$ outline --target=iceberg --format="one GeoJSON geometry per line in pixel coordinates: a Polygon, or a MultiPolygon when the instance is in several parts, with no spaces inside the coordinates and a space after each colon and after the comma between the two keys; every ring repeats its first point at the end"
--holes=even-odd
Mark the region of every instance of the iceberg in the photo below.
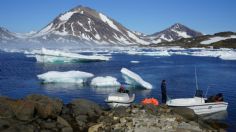
{"type": "Polygon", "coordinates": [[[57,50],[50,50],[43,48],[41,50],[35,51],[34,52],[36,55],[36,60],[39,62],[64,62],[81,61],[89,61],[87,62],[94,61],[107,61],[111,58],[110,57],[99,55],[83,55],[75,53],[71,53],[57,50]]]}
{"type": "Polygon", "coordinates": [[[105,76],[107,77],[97,77],[92,79],[91,84],[92,86],[101,87],[109,87],[110,86],[115,87],[119,87],[121,85],[117,80],[116,78],[109,76],[105,76]]]}
{"type": "Polygon", "coordinates": [[[135,73],[131,71],[126,68],[122,68],[121,71],[122,74],[124,78],[126,83],[132,85],[136,87],[142,87],[148,89],[152,89],[152,85],[149,83],[143,80],[140,76],[135,73]]]}
{"type": "Polygon", "coordinates": [[[48,63],[65,63],[76,62],[76,59],[72,58],[64,57],[48,56],[42,55],[35,55],[35,57],[37,61],[37,62],[48,63]]]}
{"type": "Polygon", "coordinates": [[[37,76],[41,81],[42,79],[44,83],[72,83],[81,84],[87,81],[87,79],[93,77],[94,75],[90,73],[79,71],[70,71],[64,72],[54,71],[51,71],[38,75],[37,76]]]}

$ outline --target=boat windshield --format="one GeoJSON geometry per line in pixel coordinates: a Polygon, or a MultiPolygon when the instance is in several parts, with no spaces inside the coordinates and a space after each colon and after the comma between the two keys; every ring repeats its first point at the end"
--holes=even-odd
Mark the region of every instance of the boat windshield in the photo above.
{"type": "Polygon", "coordinates": [[[201,90],[196,90],[195,97],[203,97],[203,91],[201,90]]]}

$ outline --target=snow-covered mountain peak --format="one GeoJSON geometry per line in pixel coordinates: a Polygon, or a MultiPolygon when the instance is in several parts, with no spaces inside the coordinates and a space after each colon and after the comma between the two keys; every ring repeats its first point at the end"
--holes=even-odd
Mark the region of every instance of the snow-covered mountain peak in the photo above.
{"type": "Polygon", "coordinates": [[[188,26],[185,26],[179,23],[177,23],[164,30],[160,32],[155,33],[149,36],[152,40],[152,43],[159,43],[167,41],[169,42],[181,39],[182,38],[188,38],[195,37],[203,35],[203,34],[187,27],[188,26]]]}
{"type": "Polygon", "coordinates": [[[129,30],[119,23],[104,14],[97,11],[88,7],[79,6],[72,9],[60,15],[45,27],[33,36],[33,38],[37,38],[40,40],[46,41],[50,40],[55,41],[63,41],[84,42],[100,44],[120,44],[124,45],[131,44],[148,44],[150,43],[140,38],[140,36],[136,34],[129,30]]]}
{"type": "Polygon", "coordinates": [[[3,27],[0,27],[0,43],[6,43],[14,41],[16,38],[14,34],[15,33],[10,32],[10,31],[3,27]]]}
{"type": "Polygon", "coordinates": [[[138,32],[132,31],[125,27],[121,24],[108,16],[102,13],[88,7],[78,6],[64,13],[59,15],[46,26],[39,31],[35,33],[24,34],[16,33],[12,33],[4,28],[0,28],[0,40],[13,39],[15,38],[23,40],[23,41],[41,43],[52,43],[56,42],[61,43],[74,43],[87,44],[91,45],[96,44],[101,45],[105,44],[122,45],[141,45],[156,44],[164,42],[169,42],[177,40],[184,38],[194,37],[202,35],[201,33],[191,29],[179,23],[177,23],[164,30],[160,32],[155,33],[151,35],[147,35],[138,32]]]}

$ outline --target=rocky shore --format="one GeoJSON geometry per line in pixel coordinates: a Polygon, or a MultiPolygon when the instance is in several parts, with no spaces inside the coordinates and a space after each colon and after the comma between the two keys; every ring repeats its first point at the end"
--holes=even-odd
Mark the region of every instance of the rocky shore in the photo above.
{"type": "Polygon", "coordinates": [[[115,109],[109,110],[103,108],[94,102],[83,99],[76,99],[65,105],[60,99],[52,98],[42,95],[35,95],[29,95],[21,99],[16,100],[5,97],[0,97],[0,131],[5,132],[59,132],[76,132],[85,131],[94,132],[115,131],[140,132],[177,131],[181,132],[219,131],[224,131],[224,129],[213,127],[203,122],[196,120],[196,116],[191,110],[183,108],[179,109],[171,109],[164,105],[157,106],[151,105],[145,105],[135,104],[128,108],[120,107],[115,109]]]}

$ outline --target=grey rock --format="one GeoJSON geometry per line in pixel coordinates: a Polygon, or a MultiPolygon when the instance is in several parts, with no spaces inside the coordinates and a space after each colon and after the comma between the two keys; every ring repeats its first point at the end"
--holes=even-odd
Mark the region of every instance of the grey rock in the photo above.
{"type": "Polygon", "coordinates": [[[56,122],[41,122],[40,125],[41,128],[48,129],[52,129],[56,127],[56,122]]]}
{"type": "Polygon", "coordinates": [[[112,110],[113,111],[113,115],[119,117],[125,117],[130,116],[130,113],[126,111],[126,107],[118,107],[112,110]]]}
{"type": "Polygon", "coordinates": [[[7,118],[15,116],[20,120],[27,121],[27,120],[31,120],[33,118],[34,114],[35,107],[34,103],[30,102],[31,101],[21,100],[14,100],[4,97],[0,97],[0,117],[4,117],[7,118]]]}
{"type": "Polygon", "coordinates": [[[27,100],[31,101],[35,103],[35,107],[37,112],[37,115],[38,113],[40,117],[45,118],[51,117],[55,117],[60,113],[61,113],[62,108],[63,104],[61,100],[57,99],[53,99],[43,95],[39,95],[33,94],[34,95],[30,95],[25,98],[27,100]]]}
{"type": "Polygon", "coordinates": [[[2,119],[0,119],[0,131],[8,128],[12,125],[11,124],[9,121],[2,119]]]}
{"type": "Polygon", "coordinates": [[[16,125],[14,124],[13,126],[8,128],[8,129],[3,130],[2,132],[34,132],[34,127],[31,125],[16,125]]]}
{"type": "Polygon", "coordinates": [[[100,114],[101,116],[102,111],[101,107],[97,104],[95,102],[83,99],[75,99],[77,100],[73,100],[70,104],[71,105],[72,113],[73,113],[75,117],[83,115],[87,115],[90,119],[97,118],[100,114]]]}
{"type": "Polygon", "coordinates": [[[16,117],[18,117],[16,118],[20,120],[27,121],[32,120],[34,118],[35,108],[35,104],[33,102],[24,100],[18,100],[14,102],[14,105],[12,105],[12,108],[16,117]]]}
{"type": "Polygon", "coordinates": [[[120,118],[120,123],[126,123],[128,121],[124,118],[120,118]]]}
{"type": "Polygon", "coordinates": [[[195,120],[197,117],[192,109],[191,109],[184,107],[177,107],[172,109],[173,112],[178,114],[179,115],[183,116],[185,119],[190,120],[195,120]]]}
{"type": "Polygon", "coordinates": [[[57,116],[57,123],[58,123],[66,127],[71,127],[71,125],[63,118],[59,116],[57,116]]]}
{"type": "Polygon", "coordinates": [[[88,121],[88,116],[84,115],[78,115],[76,118],[76,119],[81,121],[86,122],[88,121]]]}
{"type": "Polygon", "coordinates": [[[90,127],[89,126],[88,132],[98,132],[99,128],[103,126],[103,123],[99,123],[94,125],[90,127]]]}
{"type": "Polygon", "coordinates": [[[61,132],[73,132],[73,129],[70,127],[65,127],[61,129],[61,132]]]}

